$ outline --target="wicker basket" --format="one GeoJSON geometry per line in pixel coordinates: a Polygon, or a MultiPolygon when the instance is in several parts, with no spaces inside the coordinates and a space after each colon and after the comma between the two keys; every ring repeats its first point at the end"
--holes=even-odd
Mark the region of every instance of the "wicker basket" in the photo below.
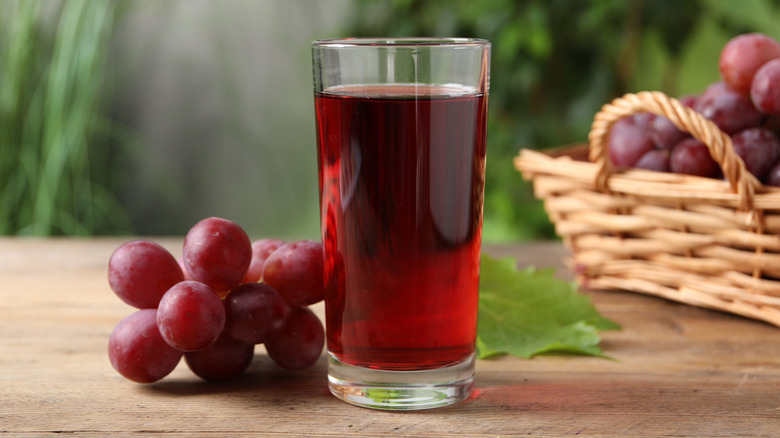
{"type": "Polygon", "coordinates": [[[535,195],[543,200],[549,217],[571,254],[570,265],[583,286],[594,289],[618,289],[653,295],[688,304],[720,310],[780,325],[780,188],[763,186],[746,168],[734,151],[730,138],[704,117],[662,93],[643,92],[623,96],[604,106],[594,119],[589,136],[589,145],[581,145],[545,153],[525,149],[515,159],[515,166],[534,186],[535,195]],[[620,118],[639,112],[648,112],[668,117],[680,128],[706,144],[723,171],[724,180],[637,169],[615,169],[609,161],[606,140],[612,124],[620,118]]]}

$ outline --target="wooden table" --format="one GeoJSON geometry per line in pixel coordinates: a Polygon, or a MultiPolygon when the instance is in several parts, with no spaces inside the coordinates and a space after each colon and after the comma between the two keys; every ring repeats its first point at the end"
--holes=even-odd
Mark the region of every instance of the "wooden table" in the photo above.
{"type": "MultiPolygon", "coordinates": [[[[588,292],[599,312],[623,325],[622,331],[603,333],[603,349],[617,361],[585,357],[548,356],[525,360],[508,357],[477,362],[477,395],[466,402],[438,410],[411,412],[381,412],[350,406],[328,395],[324,357],[307,371],[287,372],[272,364],[260,347],[248,372],[237,381],[221,384],[201,382],[182,364],[169,376],[157,384],[141,385],[125,380],[110,366],[105,347],[114,325],[133,310],[115,297],[106,284],[106,264],[111,253],[123,240],[35,240],[0,238],[0,434],[15,436],[56,434],[107,436],[148,434],[170,436],[397,436],[408,437],[459,436],[478,437],[511,436],[780,436],[780,327],[627,292],[588,292]]],[[[516,255],[521,265],[558,266],[561,277],[571,275],[560,265],[566,251],[556,242],[484,248],[490,255],[516,255]]],[[[158,240],[179,256],[180,239],[158,240]]]]}

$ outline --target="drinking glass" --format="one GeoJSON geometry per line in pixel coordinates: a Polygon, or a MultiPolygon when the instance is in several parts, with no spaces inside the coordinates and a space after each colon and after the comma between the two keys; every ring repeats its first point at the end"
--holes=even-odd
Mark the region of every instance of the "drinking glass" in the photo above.
{"type": "Polygon", "coordinates": [[[362,38],[315,41],[312,46],[315,97],[322,242],[325,249],[325,296],[329,389],[336,397],[356,405],[380,409],[411,410],[444,406],[468,398],[473,388],[486,149],[487,101],[489,82],[490,43],[486,40],[455,38],[362,38]]]}

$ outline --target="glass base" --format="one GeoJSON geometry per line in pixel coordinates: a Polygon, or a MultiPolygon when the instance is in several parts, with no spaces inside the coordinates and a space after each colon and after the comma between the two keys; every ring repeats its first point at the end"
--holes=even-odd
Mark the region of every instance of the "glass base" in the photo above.
{"type": "Polygon", "coordinates": [[[329,352],[328,376],[330,392],[339,399],[351,404],[368,408],[387,410],[419,410],[446,406],[468,398],[473,390],[474,374],[474,355],[459,363],[448,367],[421,371],[386,371],[353,366],[342,362],[329,352]]]}

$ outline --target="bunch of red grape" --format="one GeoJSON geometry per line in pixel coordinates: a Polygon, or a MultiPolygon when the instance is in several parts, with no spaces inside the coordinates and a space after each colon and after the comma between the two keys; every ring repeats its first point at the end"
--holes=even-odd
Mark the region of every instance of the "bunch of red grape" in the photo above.
{"type": "Polygon", "coordinates": [[[161,379],[173,371],[183,356],[189,368],[200,378],[211,381],[227,380],[243,373],[253,360],[255,344],[264,344],[269,357],[282,367],[295,370],[310,366],[321,356],[324,343],[324,330],[321,322],[308,306],[324,299],[322,244],[307,240],[286,243],[276,239],[263,239],[252,243],[244,230],[232,221],[214,217],[199,222],[189,230],[184,241],[182,258],[177,261],[171,253],[157,243],[147,240],[130,241],[118,247],[109,259],[108,278],[111,289],[127,304],[140,309],[120,322],[110,335],[108,352],[111,364],[122,376],[140,383],[150,383],[161,379]]]}
{"type": "MultiPolygon", "coordinates": [[[[780,73],[780,42],[760,33],[750,33],[734,37],[723,47],[719,61],[721,81],[709,85],[702,94],[681,97],[680,101],[717,125],[722,131],[731,136],[735,151],[743,160],[748,171],[767,185],[780,186],[780,73]]],[[[608,143],[610,160],[614,165],[716,178],[721,176],[720,166],[711,158],[706,145],[679,130],[667,117],[641,113],[617,121],[610,132],[608,143]]]]}

